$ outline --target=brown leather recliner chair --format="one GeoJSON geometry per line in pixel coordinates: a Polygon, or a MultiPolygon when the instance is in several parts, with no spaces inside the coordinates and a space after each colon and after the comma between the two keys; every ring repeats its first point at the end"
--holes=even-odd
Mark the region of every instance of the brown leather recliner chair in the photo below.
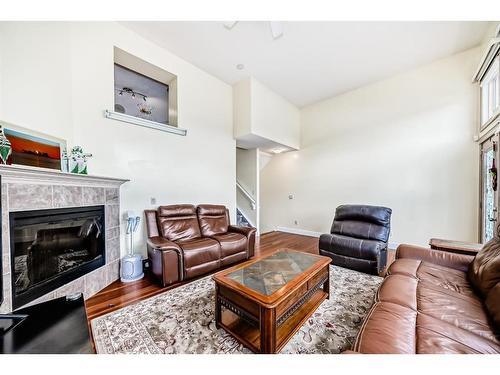
{"type": "Polygon", "coordinates": [[[145,212],[148,235],[147,244],[152,273],[160,280],[163,286],[208,273],[223,267],[249,258],[254,255],[255,235],[256,229],[249,227],[230,226],[229,213],[225,206],[219,205],[200,205],[196,208],[193,204],[178,205],[161,206],[156,210],[146,210],[145,212]]]}
{"type": "Polygon", "coordinates": [[[319,242],[319,254],[332,258],[335,265],[352,269],[357,271],[375,274],[381,274],[386,267],[388,243],[392,210],[386,207],[365,205],[340,205],[336,210],[330,233],[321,235],[319,242]]]}

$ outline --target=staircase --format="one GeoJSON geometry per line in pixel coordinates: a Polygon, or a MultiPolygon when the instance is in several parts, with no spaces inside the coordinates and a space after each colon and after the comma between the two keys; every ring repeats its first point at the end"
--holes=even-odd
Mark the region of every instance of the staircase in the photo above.
{"type": "Polygon", "coordinates": [[[252,226],[241,211],[238,208],[237,211],[237,225],[239,226],[252,227],[252,226]]]}

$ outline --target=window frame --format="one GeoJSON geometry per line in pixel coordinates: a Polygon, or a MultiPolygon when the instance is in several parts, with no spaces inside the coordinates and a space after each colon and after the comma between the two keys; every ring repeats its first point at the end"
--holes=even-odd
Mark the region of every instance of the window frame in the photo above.
{"type": "Polygon", "coordinates": [[[480,120],[480,130],[484,130],[492,121],[497,118],[500,113],[500,55],[498,53],[488,67],[480,80],[479,85],[480,89],[479,96],[480,106],[479,104],[480,120]]]}

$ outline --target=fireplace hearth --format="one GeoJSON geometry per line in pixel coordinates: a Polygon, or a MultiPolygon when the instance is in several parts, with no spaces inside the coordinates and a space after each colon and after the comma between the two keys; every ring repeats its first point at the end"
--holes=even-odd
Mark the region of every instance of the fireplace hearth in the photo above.
{"type": "Polygon", "coordinates": [[[11,268],[12,301],[14,309],[21,306],[104,265],[106,260],[105,241],[105,213],[104,206],[91,206],[87,207],[66,208],[10,212],[11,268]]]}

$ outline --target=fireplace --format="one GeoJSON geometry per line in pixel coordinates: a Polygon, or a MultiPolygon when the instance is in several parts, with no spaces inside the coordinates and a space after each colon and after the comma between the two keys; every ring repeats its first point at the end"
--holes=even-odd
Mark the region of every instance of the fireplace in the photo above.
{"type": "Polygon", "coordinates": [[[17,308],[78,278],[89,272],[105,265],[105,225],[104,206],[84,207],[10,212],[10,222],[12,293],[13,308],[17,308]]]}

